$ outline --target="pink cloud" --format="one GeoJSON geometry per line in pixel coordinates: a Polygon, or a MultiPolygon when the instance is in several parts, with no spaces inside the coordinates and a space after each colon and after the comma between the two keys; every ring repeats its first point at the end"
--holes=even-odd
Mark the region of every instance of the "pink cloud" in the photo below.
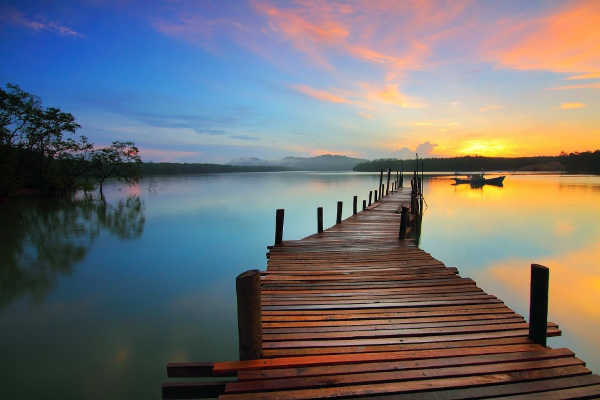
{"type": "Polygon", "coordinates": [[[489,56],[505,67],[523,70],[545,70],[557,72],[582,72],[597,71],[600,64],[600,28],[600,3],[596,0],[584,0],[569,4],[563,8],[545,17],[533,19],[509,20],[503,22],[500,26],[501,30],[490,44],[492,48],[489,56]]]}
{"type": "Polygon", "coordinates": [[[305,95],[321,101],[336,103],[346,103],[350,104],[352,101],[340,96],[325,90],[321,90],[310,87],[306,85],[296,85],[291,88],[305,95]]]}
{"type": "Polygon", "coordinates": [[[58,23],[53,21],[47,21],[41,18],[33,19],[26,16],[16,10],[8,8],[0,9],[0,13],[4,13],[4,16],[0,18],[6,20],[12,24],[22,26],[34,31],[39,32],[43,31],[55,33],[61,36],[84,37],[84,35],[67,26],[58,23]]]}

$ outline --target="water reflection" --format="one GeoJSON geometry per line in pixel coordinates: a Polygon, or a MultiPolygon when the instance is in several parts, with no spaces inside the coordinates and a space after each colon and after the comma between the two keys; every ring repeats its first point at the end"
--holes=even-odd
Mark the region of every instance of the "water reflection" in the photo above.
{"type": "Polygon", "coordinates": [[[40,302],[48,294],[58,276],[71,274],[75,265],[83,260],[94,241],[102,231],[106,231],[122,239],[136,239],[143,233],[145,220],[143,203],[139,197],[130,197],[113,204],[101,200],[87,199],[64,201],[44,199],[30,199],[5,205],[0,212],[3,222],[0,231],[0,252],[3,261],[0,267],[0,309],[21,296],[29,295],[34,302],[40,302]]]}
{"type": "Polygon", "coordinates": [[[598,262],[600,251],[600,227],[597,223],[600,218],[600,178],[587,176],[524,176],[512,175],[507,177],[503,188],[487,186],[474,190],[465,185],[452,187],[448,178],[431,178],[426,187],[425,196],[430,207],[426,210],[421,247],[450,265],[458,265],[461,275],[474,278],[480,287],[504,300],[511,307],[527,317],[529,301],[529,267],[531,263],[539,263],[550,267],[550,318],[561,326],[563,337],[551,339],[550,346],[569,346],[596,371],[600,369],[600,350],[597,345],[597,339],[600,335],[600,311],[597,300],[600,290],[600,266],[598,262]]]}

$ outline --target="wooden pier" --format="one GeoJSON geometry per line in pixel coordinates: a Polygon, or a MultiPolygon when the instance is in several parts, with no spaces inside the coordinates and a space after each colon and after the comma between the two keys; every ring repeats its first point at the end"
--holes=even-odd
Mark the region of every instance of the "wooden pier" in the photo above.
{"type": "Polygon", "coordinates": [[[448,267],[418,247],[415,237],[419,230],[421,205],[409,188],[395,190],[399,183],[398,176],[390,189],[388,171],[388,189],[380,182],[378,200],[359,211],[353,198],[353,215],[322,232],[322,210],[318,212],[319,232],[300,240],[282,240],[284,211],[277,212],[276,245],[269,248],[266,272],[249,271],[239,276],[237,281],[241,361],[198,363],[170,363],[167,367],[168,376],[178,378],[202,377],[211,379],[187,379],[162,384],[163,398],[188,398],[217,397],[224,400],[261,399],[365,398],[392,399],[463,399],[467,398],[538,399],[600,398],[600,376],[593,375],[570,349],[545,347],[546,336],[561,335],[558,325],[546,322],[548,269],[532,265],[531,326],[499,299],[478,288],[473,280],[459,275],[456,267],[448,267]]]}

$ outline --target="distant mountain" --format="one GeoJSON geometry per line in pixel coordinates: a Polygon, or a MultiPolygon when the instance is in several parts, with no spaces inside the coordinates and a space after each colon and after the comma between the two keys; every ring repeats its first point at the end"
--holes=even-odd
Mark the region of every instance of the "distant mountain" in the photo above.
{"type": "Polygon", "coordinates": [[[247,157],[235,159],[229,162],[228,165],[245,166],[278,166],[293,170],[320,171],[344,171],[351,170],[357,165],[368,161],[368,160],[338,155],[333,155],[327,154],[314,157],[286,157],[280,160],[265,160],[254,157],[247,157]]]}
{"type": "Polygon", "coordinates": [[[240,166],[272,166],[277,164],[273,161],[269,161],[254,157],[242,157],[240,158],[234,159],[228,162],[227,165],[240,166]]]}

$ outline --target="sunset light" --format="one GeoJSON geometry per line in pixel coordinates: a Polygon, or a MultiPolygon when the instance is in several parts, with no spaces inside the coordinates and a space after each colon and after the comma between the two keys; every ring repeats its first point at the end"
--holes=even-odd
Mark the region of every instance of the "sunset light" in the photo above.
{"type": "Polygon", "coordinates": [[[48,3],[39,9],[34,2],[10,2],[0,7],[3,40],[0,50],[7,61],[0,68],[0,79],[16,83],[44,98],[48,104],[69,104],[80,120],[81,132],[97,143],[108,143],[113,136],[132,138],[140,147],[143,159],[160,161],[225,162],[241,157],[276,159],[286,156],[308,156],[326,148],[333,154],[352,154],[368,159],[406,156],[398,149],[409,148],[411,155],[419,145],[428,142],[434,146],[422,156],[444,157],[474,154],[503,156],[546,155],[600,149],[600,47],[600,1],[580,0],[565,2],[502,2],[501,6],[485,2],[436,0],[420,2],[358,1],[343,2],[254,0],[245,2],[139,1],[126,2],[48,3]],[[47,69],[47,58],[58,60],[47,69]]]}

